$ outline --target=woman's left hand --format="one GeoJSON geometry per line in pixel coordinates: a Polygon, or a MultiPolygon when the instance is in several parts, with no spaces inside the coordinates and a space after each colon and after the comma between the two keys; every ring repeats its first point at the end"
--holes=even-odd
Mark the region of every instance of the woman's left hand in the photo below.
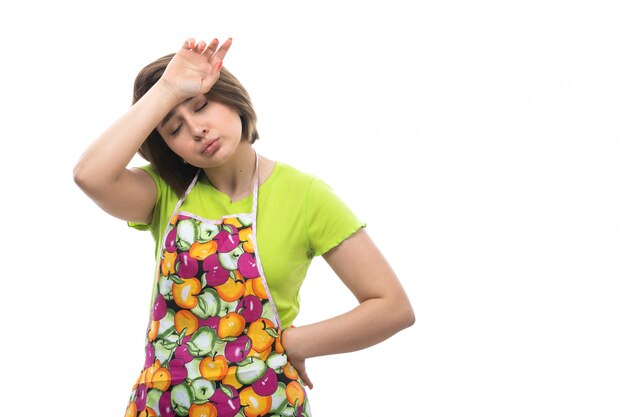
{"type": "Polygon", "coordinates": [[[294,327],[290,327],[283,330],[281,336],[281,342],[286,352],[288,361],[295,368],[305,385],[311,389],[313,388],[313,384],[306,371],[305,358],[298,354],[297,343],[297,336],[298,328],[294,327]]]}

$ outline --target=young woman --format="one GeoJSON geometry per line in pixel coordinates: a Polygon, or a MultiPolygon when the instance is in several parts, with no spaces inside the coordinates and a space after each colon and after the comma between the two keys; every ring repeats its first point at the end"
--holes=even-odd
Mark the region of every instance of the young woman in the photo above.
{"type": "Polygon", "coordinates": [[[359,350],[380,342],[414,323],[412,307],[397,277],[351,210],[320,180],[288,165],[258,155],[252,145],[258,138],[255,113],[245,88],[221,65],[232,43],[230,38],[219,47],[217,38],[209,43],[188,39],[177,53],[162,58],[146,66],[136,77],[133,106],[88,147],[73,170],[77,185],[107,213],[127,221],[131,227],[152,232],[156,243],[157,262],[146,342],[146,360],[130,395],[126,416],[258,416],[287,415],[312,417],[304,386],[314,387],[305,370],[305,358],[359,350]],[[298,327],[290,326],[299,311],[298,292],[313,256],[321,255],[360,302],[357,307],[337,317],[298,327]],[[127,169],[128,164],[137,151],[151,163],[143,167],[127,169]]]}

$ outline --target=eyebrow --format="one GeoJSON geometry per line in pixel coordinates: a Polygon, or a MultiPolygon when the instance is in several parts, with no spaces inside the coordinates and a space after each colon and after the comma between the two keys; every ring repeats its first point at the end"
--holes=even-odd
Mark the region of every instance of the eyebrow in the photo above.
{"type": "MultiPolygon", "coordinates": [[[[173,116],[174,114],[174,110],[172,109],[163,119],[159,125],[159,127],[163,127],[173,116]]],[[[182,105],[188,102],[194,98],[193,96],[186,99],[178,105],[182,105]]]]}

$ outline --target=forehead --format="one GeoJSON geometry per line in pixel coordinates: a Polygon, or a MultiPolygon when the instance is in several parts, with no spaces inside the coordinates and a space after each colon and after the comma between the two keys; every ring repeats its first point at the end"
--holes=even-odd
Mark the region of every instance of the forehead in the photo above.
{"type": "Polygon", "coordinates": [[[177,105],[169,111],[159,124],[159,128],[165,125],[175,114],[177,109],[178,109],[182,106],[186,105],[193,100],[198,97],[204,97],[202,95],[190,97],[177,105]]]}

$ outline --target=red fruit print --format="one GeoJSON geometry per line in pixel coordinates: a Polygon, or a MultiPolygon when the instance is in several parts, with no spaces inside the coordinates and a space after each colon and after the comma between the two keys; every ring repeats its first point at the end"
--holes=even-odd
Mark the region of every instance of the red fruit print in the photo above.
{"type": "Polygon", "coordinates": [[[159,413],[162,417],[174,417],[176,416],[173,409],[171,401],[171,391],[165,391],[161,396],[158,403],[159,413]]]}
{"type": "Polygon", "coordinates": [[[175,227],[170,230],[165,240],[165,247],[168,252],[176,252],[177,248],[176,244],[177,228],[175,227]]]}
{"type": "Polygon", "coordinates": [[[137,388],[135,392],[135,396],[134,400],[137,407],[137,411],[141,411],[145,408],[147,396],[147,386],[144,384],[140,384],[137,388]]]}
{"type": "Polygon", "coordinates": [[[257,296],[253,295],[248,295],[241,299],[238,303],[236,309],[245,319],[248,324],[260,318],[262,313],[263,308],[261,300],[257,296]]]}
{"type": "Polygon", "coordinates": [[[174,357],[181,360],[185,363],[188,363],[193,360],[194,357],[189,353],[187,344],[186,342],[177,347],[174,353],[174,357]]]}
{"type": "Polygon", "coordinates": [[[195,258],[190,257],[189,252],[182,252],[178,254],[175,263],[176,267],[178,276],[182,278],[186,278],[195,277],[198,272],[198,262],[195,258]]]}
{"type": "Polygon", "coordinates": [[[167,311],[166,301],[164,297],[159,293],[158,292],[153,308],[153,320],[157,321],[162,319],[166,315],[167,311]]]}
{"type": "Polygon", "coordinates": [[[145,362],[144,364],[144,368],[148,368],[149,367],[154,363],[155,355],[155,351],[154,346],[150,343],[148,343],[145,348],[146,354],[145,362]]]}
{"type": "Polygon", "coordinates": [[[225,347],[225,355],[226,359],[230,362],[238,362],[244,359],[249,353],[252,348],[252,342],[250,338],[245,335],[240,335],[236,340],[228,342],[225,347]]]}
{"type": "Polygon", "coordinates": [[[187,376],[187,370],[185,366],[185,363],[183,359],[172,359],[169,364],[169,369],[171,377],[171,385],[177,385],[183,382],[187,376]]]}
{"type": "Polygon", "coordinates": [[[211,396],[210,401],[216,406],[219,417],[235,417],[241,406],[238,391],[233,387],[229,385],[222,385],[220,388],[216,389],[215,393],[211,396]]]}
{"type": "Polygon", "coordinates": [[[259,272],[257,266],[256,258],[254,254],[246,252],[239,257],[238,262],[238,267],[239,271],[244,278],[255,278],[259,276],[259,272]]]}
{"type": "Polygon", "coordinates": [[[216,316],[211,316],[213,317],[209,317],[206,319],[200,319],[199,321],[199,325],[202,326],[206,326],[215,330],[217,330],[219,325],[220,319],[220,317],[216,316]]]}
{"type": "Polygon", "coordinates": [[[276,390],[278,386],[278,378],[276,373],[273,369],[268,367],[265,374],[261,379],[257,381],[252,384],[252,388],[256,394],[263,396],[269,396],[273,394],[276,390]]]}
{"type": "Polygon", "coordinates": [[[224,284],[228,279],[230,275],[229,271],[228,271],[222,267],[219,261],[218,254],[214,254],[209,256],[203,261],[202,268],[206,272],[205,277],[208,286],[218,286],[224,284]]]}
{"type": "Polygon", "coordinates": [[[231,251],[239,245],[239,238],[238,234],[233,234],[229,233],[226,229],[222,229],[214,238],[214,240],[217,241],[218,245],[217,251],[220,253],[225,253],[231,251]]]}

